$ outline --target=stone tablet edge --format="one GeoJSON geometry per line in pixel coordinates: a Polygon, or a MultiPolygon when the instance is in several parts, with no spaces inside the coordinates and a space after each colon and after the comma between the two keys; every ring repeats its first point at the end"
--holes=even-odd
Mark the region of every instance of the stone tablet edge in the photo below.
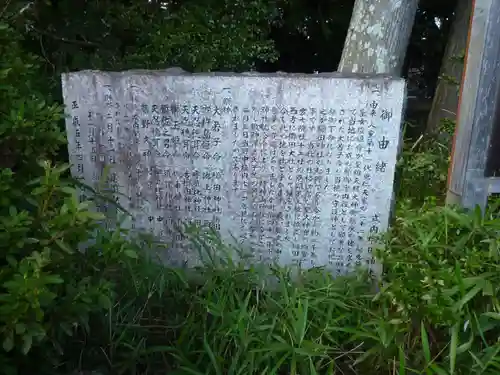
{"type": "Polygon", "coordinates": [[[229,72],[189,72],[177,67],[173,67],[162,70],[155,70],[135,69],[120,71],[114,71],[94,70],[90,69],[64,73],[61,74],[63,81],[71,76],[107,75],[112,77],[121,76],[139,75],[154,76],[183,76],[206,77],[242,77],[279,78],[287,78],[294,79],[303,78],[312,79],[316,78],[347,79],[363,80],[384,81],[405,81],[405,78],[384,74],[349,73],[333,72],[311,73],[298,73],[274,72],[270,73],[250,72],[243,72],[239,73],[229,72]]]}

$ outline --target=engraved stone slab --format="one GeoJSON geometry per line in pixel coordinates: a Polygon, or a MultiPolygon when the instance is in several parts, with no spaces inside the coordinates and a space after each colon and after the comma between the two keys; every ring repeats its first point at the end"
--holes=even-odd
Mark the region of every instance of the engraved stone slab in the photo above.
{"type": "Polygon", "coordinates": [[[226,240],[236,239],[243,248],[251,249],[255,262],[277,262],[282,265],[299,264],[305,268],[325,266],[337,274],[343,274],[358,266],[367,266],[376,273],[381,272],[372,255],[373,247],[371,236],[387,229],[391,205],[395,167],[400,141],[400,132],[405,95],[405,80],[378,76],[255,74],[186,74],[168,71],[141,71],[115,72],[84,71],[62,75],[63,92],[68,115],[66,122],[73,175],[94,186],[106,170],[118,202],[133,214],[133,228],[150,231],[173,245],[162,257],[167,264],[197,265],[197,254],[173,229],[184,221],[215,227],[226,240]]]}

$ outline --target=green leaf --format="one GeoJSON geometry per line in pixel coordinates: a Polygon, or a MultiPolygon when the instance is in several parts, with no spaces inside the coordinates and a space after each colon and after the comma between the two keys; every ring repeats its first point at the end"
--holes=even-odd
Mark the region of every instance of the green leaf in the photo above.
{"type": "Polygon", "coordinates": [[[203,344],[204,348],[208,355],[215,371],[217,375],[223,375],[215,356],[206,339],[206,336],[203,341],[203,344]]]}
{"type": "Polygon", "coordinates": [[[9,209],[9,215],[12,216],[12,217],[17,216],[18,212],[16,207],[14,206],[10,206],[9,209]]]}
{"type": "Polygon", "coordinates": [[[48,275],[44,277],[44,281],[48,284],[61,284],[65,281],[58,275],[48,275]]]}
{"type": "Polygon", "coordinates": [[[128,257],[134,259],[138,259],[138,253],[131,249],[126,249],[125,251],[124,249],[124,254],[128,257]]]}
{"type": "Polygon", "coordinates": [[[458,322],[452,329],[451,343],[450,346],[450,375],[453,375],[455,370],[457,354],[458,344],[459,326],[458,322]]]}
{"type": "Polygon", "coordinates": [[[421,334],[422,348],[424,353],[424,357],[428,364],[432,363],[431,362],[431,355],[429,343],[428,338],[428,336],[423,322],[421,322],[421,334]]]}
{"type": "Polygon", "coordinates": [[[14,347],[14,343],[13,332],[11,331],[9,331],[4,339],[3,344],[3,348],[6,352],[10,352],[13,348],[14,347]]]}
{"type": "Polygon", "coordinates": [[[63,164],[59,166],[55,168],[54,168],[53,172],[58,175],[62,174],[70,169],[70,165],[68,164],[63,164]]]}
{"type": "Polygon", "coordinates": [[[457,355],[467,352],[471,348],[474,341],[474,335],[475,334],[471,333],[469,340],[465,343],[461,345],[457,348],[457,355]]]}
{"type": "Polygon", "coordinates": [[[185,375],[189,374],[194,375],[206,375],[206,373],[204,372],[199,372],[193,369],[189,368],[185,366],[181,366],[178,368],[182,371],[177,371],[176,373],[180,375],[185,375]]]}
{"type": "Polygon", "coordinates": [[[485,367],[481,360],[471,351],[469,351],[470,356],[471,356],[479,367],[484,371],[485,367]]]}
{"type": "Polygon", "coordinates": [[[500,313],[488,312],[481,314],[481,316],[485,316],[496,320],[500,320],[500,313]]]}
{"type": "Polygon", "coordinates": [[[65,186],[60,189],[60,190],[64,193],[70,196],[76,194],[76,189],[72,188],[68,186],[65,186]]]}
{"type": "Polygon", "coordinates": [[[23,336],[23,341],[22,351],[26,356],[30,350],[32,346],[32,336],[29,334],[27,334],[23,336]]]}
{"type": "MultiPolygon", "coordinates": [[[[312,358],[309,358],[309,374],[312,375],[318,375],[318,374],[314,365],[312,358]]],[[[402,375],[404,375],[403,373],[402,375]]]]}
{"type": "Polygon", "coordinates": [[[68,323],[66,322],[64,322],[60,324],[60,328],[69,336],[73,336],[72,326],[68,323]]]}
{"type": "Polygon", "coordinates": [[[21,323],[17,323],[15,326],[16,334],[20,335],[25,333],[26,332],[26,328],[25,324],[21,323]]]}
{"type": "Polygon", "coordinates": [[[60,209],[60,215],[66,215],[68,212],[69,211],[68,206],[67,204],[63,204],[60,209]]]}
{"type": "Polygon", "coordinates": [[[405,375],[406,373],[406,363],[405,354],[402,347],[400,345],[399,350],[399,375],[405,375]]]}
{"type": "Polygon", "coordinates": [[[432,364],[429,367],[435,374],[440,375],[449,375],[446,371],[437,365],[436,364],[432,364]]]}
{"type": "Polygon", "coordinates": [[[106,295],[102,294],[100,294],[98,298],[98,302],[101,307],[105,309],[110,309],[112,305],[110,298],[106,295]]]}
{"type": "Polygon", "coordinates": [[[457,312],[461,310],[464,306],[466,304],[472,299],[482,290],[483,287],[482,283],[481,285],[477,285],[473,288],[459,301],[453,306],[453,310],[457,311],[457,312]]]}
{"type": "Polygon", "coordinates": [[[46,191],[46,187],[44,186],[40,186],[32,190],[31,194],[37,196],[35,195],[40,195],[45,193],[46,191]]]}
{"type": "Polygon", "coordinates": [[[67,244],[62,241],[63,240],[56,239],[55,241],[56,243],[59,247],[61,249],[68,254],[73,254],[73,250],[69,248],[67,244]]]}
{"type": "Polygon", "coordinates": [[[6,258],[7,261],[10,266],[14,268],[17,267],[18,263],[16,259],[12,256],[11,255],[7,255],[6,258]]]}
{"type": "Polygon", "coordinates": [[[483,295],[490,296],[494,296],[494,290],[493,286],[491,282],[487,280],[486,279],[483,288],[483,295]]]}

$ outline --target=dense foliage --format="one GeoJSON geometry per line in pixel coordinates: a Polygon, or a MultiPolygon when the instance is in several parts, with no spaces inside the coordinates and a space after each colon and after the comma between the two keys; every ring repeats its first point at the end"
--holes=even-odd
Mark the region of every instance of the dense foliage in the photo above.
{"type": "Polygon", "coordinates": [[[58,125],[63,113],[59,105],[46,103],[43,94],[37,91],[36,83],[40,72],[38,59],[22,50],[19,35],[4,24],[0,24],[0,53],[2,57],[0,72],[0,129],[1,133],[0,212],[0,249],[2,256],[0,262],[0,339],[3,348],[0,357],[2,373],[10,374],[28,365],[27,360],[43,359],[49,365],[55,366],[64,352],[68,337],[88,327],[89,316],[94,313],[104,314],[111,305],[112,283],[106,272],[109,268],[115,269],[128,256],[135,256],[132,245],[110,236],[102,237],[100,230],[102,217],[90,210],[90,202],[79,203],[75,187],[64,181],[68,167],[64,165],[52,165],[50,159],[55,157],[59,147],[65,144],[65,136],[58,125]],[[93,239],[95,243],[85,256],[78,251],[80,244],[93,239]],[[112,262],[103,263],[106,257],[112,262]],[[91,257],[99,252],[101,256],[91,257]]]}
{"type": "MultiPolygon", "coordinates": [[[[149,261],[148,239],[130,238],[124,229],[109,230],[93,208],[93,201],[80,202],[64,161],[65,136],[61,126],[62,114],[59,98],[59,72],[76,69],[162,68],[175,65],[191,70],[248,70],[265,61],[272,62],[279,56],[272,39],[282,21],[311,10],[313,2],[236,1],[179,2],[101,1],[7,1],[0,11],[0,280],[0,368],[4,374],[68,374],[81,369],[117,374],[409,374],[444,375],[497,374],[500,367],[499,242],[497,233],[500,225],[495,206],[485,215],[464,212],[442,205],[448,161],[448,144],[430,135],[407,143],[400,161],[397,216],[377,255],[386,270],[376,289],[364,273],[336,279],[319,269],[303,272],[293,279],[291,270],[276,267],[268,284],[259,267],[248,268],[216,255],[226,251],[216,234],[192,229],[192,245],[213,255],[214,262],[196,271],[196,276],[149,261]]],[[[304,18],[296,34],[325,26],[304,18]]],[[[421,12],[420,17],[432,24],[433,15],[421,12]]],[[[319,2],[318,10],[333,12],[332,8],[319,2]]],[[[353,1],[335,1],[339,9],[353,1]]],[[[424,31],[432,36],[437,30],[431,26],[424,31]]],[[[345,20],[341,14],[326,19],[345,20]]],[[[335,38],[325,31],[324,40],[335,38]]],[[[427,49],[432,57],[439,52],[427,49]]]]}

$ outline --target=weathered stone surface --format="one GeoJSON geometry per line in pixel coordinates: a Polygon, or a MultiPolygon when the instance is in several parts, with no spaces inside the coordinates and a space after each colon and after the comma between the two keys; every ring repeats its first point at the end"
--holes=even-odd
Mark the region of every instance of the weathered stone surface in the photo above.
{"type": "Polygon", "coordinates": [[[63,91],[68,114],[67,127],[72,173],[91,185],[97,184],[105,168],[109,168],[108,181],[118,193],[117,201],[134,215],[134,228],[150,231],[166,241],[173,241],[171,249],[162,256],[168,264],[196,264],[197,256],[171,229],[183,221],[213,225],[228,242],[234,237],[244,248],[252,249],[256,262],[278,261],[281,265],[299,263],[304,267],[325,266],[337,273],[343,273],[358,265],[368,266],[376,273],[380,271],[372,257],[372,242],[368,236],[385,230],[388,224],[405,93],[404,80],[385,77],[330,74],[301,75],[273,74],[191,74],[167,71],[132,71],[117,73],[85,71],[63,75],[63,91]]]}

